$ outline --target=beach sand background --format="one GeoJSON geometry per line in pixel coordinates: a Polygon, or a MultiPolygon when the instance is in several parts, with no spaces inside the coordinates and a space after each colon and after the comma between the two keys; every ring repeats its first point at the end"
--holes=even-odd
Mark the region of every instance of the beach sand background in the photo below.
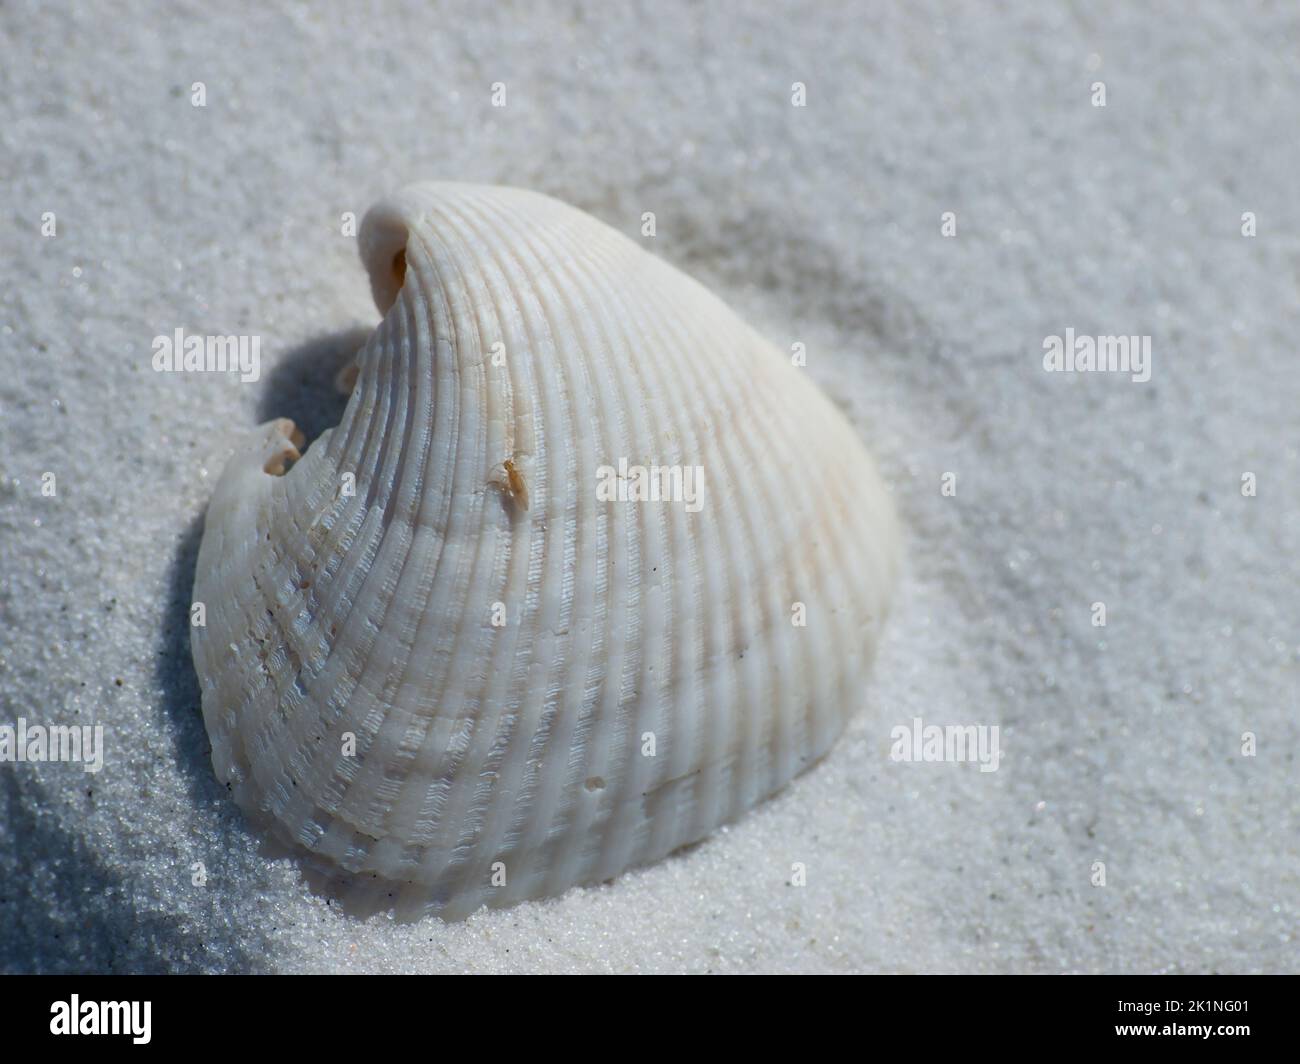
{"type": "Polygon", "coordinates": [[[0,764],[0,971],[1247,971],[1300,969],[1300,578],[1300,208],[1300,16],[1289,4],[958,4],[482,5],[4,4],[0,19],[0,722],[103,724],[105,766],[0,764]],[[521,185],[563,198],[637,238],[643,211],[657,214],[652,250],[706,283],[782,347],[805,343],[809,372],[847,412],[880,462],[906,527],[909,561],[864,710],[828,758],[740,822],[660,864],[563,897],[447,923],[354,919],[306,888],[295,860],[265,855],[212,772],[188,644],[187,611],[203,511],[232,436],[275,415],[295,417],[313,437],[340,414],[330,379],[378,320],[344,215],[425,177],[521,185]],[[153,372],[151,340],[176,330],[262,337],[260,381],[153,372]],[[1000,727],[1001,767],[893,762],[890,729],[914,720],[1000,727]],[[1065,332],[1151,336],[1151,378],[1044,371],[1043,339],[1065,332]]]}

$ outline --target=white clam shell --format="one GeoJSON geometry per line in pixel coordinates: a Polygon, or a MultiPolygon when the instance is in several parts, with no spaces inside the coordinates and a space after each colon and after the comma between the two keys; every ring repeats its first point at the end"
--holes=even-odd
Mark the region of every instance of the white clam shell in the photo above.
{"type": "Polygon", "coordinates": [[[436,912],[449,918],[606,879],[700,838],[771,794],[825,753],[859,704],[895,573],[898,538],[893,510],[872,461],[844,418],[799,369],[698,284],[586,214],[535,192],[457,184],[418,184],[369,212],[360,243],[384,320],[359,356],[359,378],[342,420],[280,477],[287,459],[297,458],[292,422],[274,421],[251,434],[233,456],[212,498],[198,562],[195,599],[207,605],[207,626],[193,629],[193,646],[215,770],[247,814],[281,841],[309,852],[345,896],[372,895],[404,917],[436,912]],[[599,466],[702,467],[702,506],[598,499],[599,466]]]}

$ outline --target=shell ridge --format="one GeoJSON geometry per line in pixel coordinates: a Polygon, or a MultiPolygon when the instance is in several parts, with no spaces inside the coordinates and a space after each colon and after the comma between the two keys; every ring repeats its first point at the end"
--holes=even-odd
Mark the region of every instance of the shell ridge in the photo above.
{"type": "Polygon", "coordinates": [[[383,431],[366,441],[373,457],[368,465],[365,456],[358,456],[357,468],[376,470],[365,478],[365,493],[360,504],[379,519],[371,564],[357,587],[353,607],[376,632],[362,661],[347,711],[346,729],[356,735],[357,756],[353,767],[340,782],[340,796],[333,814],[374,839],[383,839],[389,812],[382,765],[399,744],[400,720],[379,717],[374,710],[358,718],[353,708],[358,692],[374,700],[373,705],[385,705],[385,691],[401,653],[399,639],[394,656],[393,625],[376,623],[375,616],[386,616],[395,608],[396,592],[411,555],[415,529],[401,504],[412,440],[411,389],[393,385],[416,368],[406,364],[403,354],[420,334],[420,321],[433,311],[415,290],[404,290],[386,316],[394,326],[375,354],[391,364],[390,386],[380,399],[386,410],[383,431]]]}
{"type": "MultiPolygon", "coordinates": [[[[450,698],[466,680],[456,665],[462,637],[473,642],[473,627],[425,624],[423,640],[417,618],[424,616],[453,616],[461,612],[486,539],[482,534],[483,500],[470,487],[485,450],[486,419],[478,416],[486,394],[482,384],[483,362],[470,356],[482,346],[477,322],[478,278],[463,268],[464,239],[445,210],[436,223],[423,213],[408,224],[406,288],[418,294],[429,309],[422,322],[427,331],[416,337],[417,359],[412,368],[417,389],[429,380],[438,399],[431,415],[432,429],[418,433],[416,465],[411,475],[422,481],[413,488],[404,482],[402,491],[411,491],[411,520],[416,539],[437,549],[411,552],[426,559],[418,571],[403,570],[396,582],[412,584],[409,632],[393,662],[401,670],[391,677],[384,697],[389,706],[401,706],[404,695],[422,682],[431,685],[426,702],[411,703],[424,714],[412,713],[402,734],[402,761],[409,766],[430,761],[426,740],[450,734],[435,725],[449,714],[449,701],[463,707],[463,698],[450,698]],[[449,471],[438,488],[419,493],[425,470],[435,461],[449,471]],[[418,255],[409,253],[413,242],[421,247],[418,255]]],[[[419,777],[392,797],[387,814],[394,827],[414,826],[405,832],[409,844],[422,842],[420,823],[433,821],[444,793],[436,776],[417,787],[419,777]]],[[[413,849],[400,858],[411,865],[419,862],[413,849]]]]}
{"type": "MultiPolygon", "coordinates": [[[[663,602],[664,622],[659,624],[659,643],[668,644],[664,654],[644,632],[637,641],[642,651],[638,680],[637,715],[620,744],[628,764],[643,768],[641,779],[630,773],[622,792],[616,794],[611,816],[605,820],[597,853],[604,864],[615,865],[624,860],[640,862],[658,847],[652,826],[645,816],[645,795],[658,791],[672,774],[676,758],[688,756],[689,741],[683,719],[690,708],[672,699],[664,679],[650,681],[646,667],[659,667],[662,679],[676,663],[672,655],[671,632],[694,613],[683,608],[681,595],[670,588],[656,594],[663,602]],[[655,734],[656,758],[641,757],[641,735],[655,734]],[[651,652],[660,653],[653,662],[646,658],[651,652]]],[[[656,349],[652,338],[671,308],[623,303],[616,317],[598,305],[607,300],[592,300],[603,327],[613,337],[610,348],[634,354],[628,361],[642,395],[654,395],[657,379],[668,398],[654,411],[665,428],[658,442],[650,433],[604,456],[608,463],[627,452],[627,457],[652,462],[685,455],[684,441],[694,439],[693,406],[675,380],[676,373],[664,371],[664,366],[644,366],[633,352],[656,349]],[[672,454],[648,454],[644,447],[661,447],[672,437],[672,454]],[[648,372],[655,372],[656,380],[647,379],[648,372]]],[[[581,268],[587,285],[612,297],[616,283],[642,292],[646,273],[658,268],[658,261],[640,246],[611,241],[606,247],[590,252],[590,263],[581,268]]],[[[675,536],[672,519],[680,519],[679,507],[637,506],[643,542],[640,570],[625,575],[654,585],[653,571],[666,570],[675,536]]],[[[670,837],[678,833],[670,820],[660,829],[670,837]]],[[[683,539],[689,560],[695,548],[689,536],[683,539]]],[[[627,509],[629,503],[611,503],[627,509]]]]}
{"type": "MultiPolygon", "coordinates": [[[[553,696],[556,660],[547,664],[546,694],[532,735],[525,724],[512,739],[515,759],[525,757],[529,770],[523,776],[514,811],[501,810],[501,816],[485,827],[479,861],[488,861],[496,848],[527,853],[536,848],[552,822],[560,799],[554,786],[547,786],[545,769],[570,734],[582,705],[572,706],[572,692],[566,698],[553,696]]],[[[565,289],[556,276],[555,248],[528,232],[521,232],[514,211],[499,210],[496,217],[486,217],[486,209],[476,214],[478,226],[495,227],[505,239],[498,242],[504,252],[509,249],[513,268],[502,270],[507,277],[518,276],[536,304],[539,318],[550,337],[557,338],[576,330],[577,323],[568,306],[565,289]],[[510,237],[528,250],[528,258],[512,248],[510,237]]],[[[573,489],[573,469],[559,469],[567,476],[554,476],[550,460],[558,458],[555,447],[546,450],[547,463],[538,467],[540,493],[550,509],[554,498],[563,504],[562,548],[558,556],[558,574],[566,592],[560,596],[555,639],[575,653],[553,655],[580,668],[590,650],[590,643],[579,644],[573,634],[574,615],[584,611],[572,601],[578,590],[571,585],[572,562],[577,556],[576,538],[579,522],[569,516],[577,513],[578,499],[573,489]],[[563,493],[547,490],[548,481],[558,485],[563,493]]],[[[573,395],[590,389],[582,362],[553,338],[554,362],[559,372],[557,413],[564,425],[559,438],[576,443],[558,454],[559,465],[580,466],[584,435],[574,430],[573,395]]],[[[534,874],[535,861],[517,873],[508,888],[512,894],[528,891],[527,875],[534,874]]],[[[537,348],[532,347],[528,362],[538,361],[537,348]]],[[[516,302],[525,300],[512,291],[516,302]]],[[[553,425],[546,435],[555,435],[553,425]]]]}
{"type": "MultiPolygon", "coordinates": [[[[455,272],[466,296],[456,315],[462,320],[453,343],[448,337],[441,341],[451,346],[463,380],[458,390],[464,420],[474,425],[474,448],[457,460],[458,477],[453,482],[452,499],[461,501],[464,511],[455,523],[447,522],[447,537],[455,544],[456,556],[467,560],[463,578],[430,590],[423,608],[429,614],[487,618],[491,591],[510,552],[509,540],[501,536],[502,522],[488,519],[493,511],[479,475],[489,462],[501,417],[494,405],[513,403],[508,373],[495,374],[490,360],[480,357],[486,349],[485,335],[506,335],[492,299],[481,297],[486,278],[466,271],[460,261],[467,238],[455,222],[445,217],[437,224],[426,217],[421,224],[437,227],[438,235],[449,249],[454,235],[457,248],[439,268],[455,272]]],[[[413,762],[424,766],[427,782],[422,788],[410,788],[403,803],[417,826],[409,837],[427,847],[435,841],[449,791],[460,775],[460,761],[455,746],[465,724],[478,718],[470,709],[484,705],[492,668],[458,670],[448,667],[438,688],[428,694],[429,704],[437,709],[413,747],[413,762]]],[[[418,648],[417,658],[436,649],[450,663],[460,660],[468,648],[476,661],[482,648],[491,648],[505,636],[489,634],[481,623],[465,625],[463,631],[452,625],[442,626],[418,648]]],[[[458,428],[456,437],[467,435],[458,428]]]]}
{"type": "MultiPolygon", "coordinates": [[[[379,389],[378,366],[386,362],[397,362],[419,320],[420,304],[408,294],[394,303],[363,350],[361,375],[343,419],[350,424],[357,410],[375,405],[384,410],[384,417],[371,419],[371,431],[363,437],[350,436],[349,442],[362,450],[356,457],[344,452],[334,469],[350,464],[359,473],[354,511],[378,518],[377,538],[370,542],[366,553],[372,562],[349,598],[347,613],[334,623],[342,631],[352,630],[348,623],[358,606],[364,616],[368,608],[387,610],[391,598],[384,596],[383,581],[393,571],[392,562],[375,568],[373,561],[398,553],[404,567],[410,531],[399,519],[400,509],[391,487],[405,462],[399,451],[409,447],[410,426],[416,421],[408,412],[408,397],[390,381],[387,390],[379,389]],[[365,474],[382,460],[396,472],[385,482],[384,475],[365,474]],[[401,443],[394,445],[395,426],[402,427],[401,443]]],[[[385,813],[372,802],[358,804],[357,785],[373,778],[373,770],[366,766],[392,749],[392,735],[362,720],[349,729],[357,736],[359,758],[349,764],[322,758],[321,770],[311,776],[318,794],[333,796],[331,814],[373,838],[382,836],[385,813]]],[[[351,691],[365,691],[373,680],[372,659],[375,649],[384,644],[378,632],[367,643],[369,652],[347,653],[354,648],[338,640],[330,651],[356,663],[357,673],[351,691]]],[[[345,580],[347,553],[334,571],[335,580],[345,580]]],[[[297,507],[289,499],[285,513],[292,515],[297,507]]],[[[338,701],[327,696],[322,699],[322,708],[338,701]]],[[[315,723],[326,726],[323,711],[315,723]]]]}
{"type": "MultiPolygon", "coordinates": [[[[609,278],[626,276],[627,247],[610,241],[603,247],[588,239],[579,250],[573,232],[561,230],[552,239],[564,247],[569,278],[560,288],[570,316],[581,323],[582,350],[601,353],[585,360],[599,412],[591,421],[600,429],[593,441],[585,476],[575,471],[573,483],[585,485],[588,510],[598,517],[612,559],[597,572],[606,581],[603,590],[605,625],[612,619],[616,629],[595,645],[615,648],[609,673],[636,670],[637,654],[626,637],[627,625],[619,616],[628,612],[627,582],[632,578],[632,552],[628,552],[622,568],[628,571],[615,578],[620,556],[611,544],[624,544],[644,538],[650,515],[607,503],[602,507],[595,502],[595,474],[598,464],[612,462],[619,453],[630,450],[628,436],[636,437],[641,419],[629,393],[645,390],[629,385],[613,370],[616,361],[637,370],[636,361],[625,356],[636,348],[624,323],[608,312],[609,278]],[[606,263],[604,270],[593,269],[596,262],[606,263]],[[607,252],[617,260],[611,266],[607,252]]],[[[625,759],[631,759],[643,727],[621,721],[629,702],[622,698],[622,684],[603,676],[589,674],[581,704],[586,718],[580,722],[587,738],[582,757],[571,757],[563,778],[571,796],[572,819],[566,824],[552,821],[551,831],[568,830],[569,837],[561,842],[547,884],[552,886],[563,877],[591,878],[602,847],[582,844],[597,823],[608,825],[637,783],[609,757],[613,750],[623,750],[625,759]],[[604,780],[593,797],[587,798],[585,782],[590,779],[604,780]]]]}
{"type": "MultiPolygon", "coordinates": [[[[597,866],[581,852],[583,878],[603,878],[603,867],[621,862],[620,853],[639,853],[644,844],[644,827],[628,816],[639,804],[639,795],[653,785],[659,761],[639,756],[640,736],[652,731],[667,742],[673,723],[657,717],[663,700],[654,698],[655,683],[647,672],[655,627],[663,640],[662,610],[647,611],[647,604],[659,601],[640,590],[641,578],[651,570],[651,561],[661,560],[664,537],[660,516],[651,507],[607,504],[611,522],[621,517],[622,539],[626,546],[625,572],[613,584],[624,593],[624,622],[620,627],[626,641],[620,678],[610,677],[607,698],[612,699],[612,712],[600,713],[592,731],[602,739],[593,743],[603,762],[586,761],[583,772],[608,781],[609,807],[593,809],[581,822],[597,839],[590,848],[597,866]]],[[[608,303],[617,302],[613,279],[626,283],[647,257],[645,251],[621,235],[601,227],[598,235],[613,234],[602,241],[585,232],[581,254],[576,253],[577,232],[559,234],[569,250],[575,280],[582,280],[599,297],[590,300],[590,311],[606,343],[604,363],[625,372],[626,385],[613,373],[620,390],[622,423],[615,427],[622,434],[609,439],[602,457],[606,464],[643,453],[655,435],[650,426],[652,412],[639,401],[653,395],[652,360],[637,356],[642,347],[625,320],[632,309],[623,303],[620,315],[610,314],[608,303]]]]}
{"type": "MultiPolygon", "coordinates": [[[[700,554],[718,557],[721,589],[715,601],[733,603],[732,609],[704,619],[705,628],[719,631],[714,660],[724,667],[712,670],[719,686],[707,717],[712,725],[705,734],[703,752],[696,756],[689,772],[680,767],[648,798],[646,815],[657,821],[667,798],[688,791],[694,797],[680,808],[692,814],[684,837],[659,843],[671,849],[707,832],[729,812],[729,783],[738,777],[737,764],[748,731],[739,710],[752,702],[751,686],[742,671],[735,668],[728,649],[745,635],[744,618],[754,611],[745,604],[750,592],[745,583],[741,560],[754,553],[754,534],[746,507],[733,506],[736,463],[729,458],[740,437],[765,436],[747,425],[738,413],[751,407],[752,382],[741,377],[741,389],[721,387],[708,370],[722,367],[679,354],[669,375],[689,375],[699,396],[719,395],[717,402],[700,413],[707,420],[730,417],[736,427],[731,435],[718,437],[710,448],[697,457],[706,472],[709,493],[692,533],[701,540],[700,554]],[[720,504],[734,521],[729,538],[723,531],[720,504]]],[[[730,365],[738,357],[714,334],[701,303],[723,314],[722,320],[730,324],[730,312],[703,290],[693,291],[681,303],[690,312],[707,350],[730,365]]],[[[681,353],[688,349],[681,316],[662,315],[653,324],[658,332],[672,338],[662,349],[681,353]]],[[[643,282],[660,299],[667,301],[663,271],[655,270],[643,282]]]]}
{"type": "MultiPolygon", "coordinates": [[[[443,778],[452,782],[443,796],[448,803],[439,809],[440,822],[434,830],[438,845],[452,849],[457,856],[449,873],[460,874],[472,861],[472,840],[480,823],[472,811],[467,816],[460,803],[468,798],[467,788],[454,786],[457,780],[474,777],[479,781],[477,789],[491,790],[492,769],[486,759],[492,756],[501,715],[497,714],[490,722],[484,714],[471,719],[470,732],[462,749],[456,753],[452,761],[439,770],[443,778]]],[[[456,231],[465,245],[481,243],[461,211],[454,218],[444,217],[444,225],[456,231]]],[[[507,573],[507,591],[512,581],[517,583],[520,570],[526,579],[530,552],[524,549],[513,564],[514,578],[507,573]]],[[[518,658],[518,630],[509,634],[511,642],[507,647],[513,660],[518,658]]],[[[490,272],[481,260],[476,268],[484,279],[490,272]]],[[[527,316],[520,313],[518,325],[529,328],[527,316]]],[[[499,681],[504,672],[497,669],[489,678],[499,681]]],[[[486,478],[488,462],[480,461],[482,475],[486,478]]],[[[511,551],[507,535],[502,541],[507,552],[511,551]]],[[[508,668],[504,673],[506,684],[511,680],[508,668]]],[[[512,393],[517,396],[520,390],[512,385],[512,393]]],[[[464,358],[464,352],[458,350],[457,357],[464,358]]],[[[503,600],[508,602],[512,597],[507,593],[503,600]]],[[[476,298],[475,303],[490,301],[476,298]]]]}
{"type": "MultiPolygon", "coordinates": [[[[781,380],[764,401],[763,384],[778,375],[762,366],[746,378],[744,393],[734,392],[727,398],[742,430],[719,442],[719,463],[728,496],[752,495],[759,507],[735,506],[734,511],[738,526],[734,543],[727,544],[725,555],[734,566],[734,583],[744,591],[735,645],[725,648],[740,685],[735,716],[737,732],[719,760],[732,765],[726,793],[715,815],[728,820],[757,799],[754,792],[766,794],[775,789],[774,753],[784,694],[778,674],[768,678],[770,696],[760,700],[757,693],[765,689],[757,665],[779,640],[771,597],[773,584],[789,571],[792,544],[769,562],[764,556],[756,518],[770,516],[790,503],[774,496],[775,471],[784,465],[778,442],[783,436],[779,411],[785,407],[786,382],[781,380]],[[762,713],[743,712],[748,706],[767,704],[762,713]],[[748,569],[740,560],[749,559],[748,569]]],[[[764,352],[763,341],[742,327],[729,353],[733,362],[757,362],[764,352]]],[[[708,342],[719,350],[728,349],[728,339],[710,322],[708,342]]],[[[797,470],[784,481],[792,495],[802,492],[804,471],[797,470]]],[[[791,380],[787,388],[797,390],[799,382],[791,380]]]]}
{"type": "MultiPolygon", "coordinates": [[[[572,407],[574,356],[562,342],[566,323],[555,314],[555,293],[548,260],[552,248],[532,246],[530,236],[515,231],[513,210],[466,210],[480,240],[495,245],[489,253],[529,333],[522,360],[534,365],[544,360],[555,369],[554,379],[530,373],[534,406],[533,431],[564,442],[564,446],[547,448],[545,465],[538,465],[540,496],[548,511],[556,510],[557,501],[565,518],[571,510],[571,486],[564,475],[576,452],[569,442],[576,438],[572,407]],[[503,238],[491,243],[484,238],[484,229],[503,238]],[[548,481],[561,486],[563,494],[546,490],[548,481]]],[[[469,819],[484,818],[476,848],[478,865],[504,858],[509,869],[514,853],[526,852],[532,824],[543,819],[547,807],[538,796],[539,768],[556,727],[564,723],[564,709],[558,697],[557,669],[562,655],[558,653],[559,633],[572,625],[572,609],[561,595],[551,603],[537,604],[547,612],[528,611],[537,631],[517,662],[536,678],[518,704],[518,716],[508,734],[500,737],[492,752],[499,774],[519,780],[510,803],[494,801],[490,788],[478,788],[469,819]]],[[[565,559],[573,556],[569,519],[547,524],[542,538],[532,538],[529,572],[546,558],[550,574],[540,578],[552,584],[566,580],[565,559]]],[[[515,868],[505,888],[512,895],[525,888],[528,868],[515,868]]]]}
{"type": "MultiPolygon", "coordinates": [[[[685,775],[695,743],[685,722],[692,712],[696,720],[704,720],[703,693],[691,675],[685,686],[695,689],[689,701],[673,698],[666,687],[656,705],[646,703],[626,738],[626,756],[635,763],[650,760],[639,756],[640,737],[649,731],[657,735],[656,753],[647,780],[620,796],[615,813],[607,821],[601,849],[617,854],[609,839],[619,834],[632,841],[636,836],[630,825],[649,822],[650,830],[633,852],[638,863],[662,847],[681,835],[675,817],[662,819],[657,838],[654,818],[646,818],[646,795],[654,795],[675,777],[685,775]],[[647,721],[647,712],[660,719],[647,721]]],[[[637,509],[658,519],[660,582],[666,584],[670,575],[679,588],[670,591],[665,639],[686,619],[698,618],[701,631],[705,618],[684,606],[681,586],[694,587],[702,531],[710,521],[707,514],[686,515],[676,504],[666,504],[660,509],[640,505],[637,509]],[[685,545],[686,559],[679,559],[683,573],[669,572],[666,559],[676,557],[671,545],[685,545]],[[693,531],[690,523],[698,519],[701,526],[693,531]]],[[[695,394],[701,396],[699,367],[683,357],[678,345],[669,364],[657,368],[666,385],[666,399],[654,411],[656,420],[674,442],[672,454],[634,454],[654,464],[691,457],[692,447],[699,457],[696,405],[688,398],[693,383],[695,394]]],[[[592,255],[588,283],[608,287],[597,275],[618,276],[639,291],[648,291],[647,276],[660,268],[659,260],[634,244],[635,254],[616,244],[592,255]],[[611,257],[618,256],[619,266],[610,265],[611,257]]],[[[663,341],[665,324],[671,322],[673,309],[667,300],[657,300],[654,310],[631,303],[622,305],[624,316],[610,324],[622,335],[624,350],[657,349],[656,339],[663,341]]],[[[680,661],[670,650],[665,661],[670,675],[681,675],[680,661]]],[[[693,630],[685,659],[698,659],[699,636],[693,630]]],[[[649,567],[643,563],[640,575],[649,579],[649,567]]],[[[643,690],[642,703],[651,701],[643,690]]]]}
{"type": "MultiPolygon", "coordinates": [[[[530,233],[519,228],[516,220],[513,235],[538,261],[549,260],[543,271],[534,275],[532,282],[543,302],[549,305],[548,317],[556,331],[575,340],[565,377],[580,383],[568,389],[565,405],[568,424],[583,416],[575,412],[577,397],[592,398],[596,407],[582,425],[597,431],[571,434],[582,443],[564,476],[573,511],[586,513],[597,528],[597,538],[607,526],[608,519],[594,520],[597,513],[594,492],[583,487],[592,483],[599,455],[594,436],[605,439],[614,406],[609,390],[617,385],[609,369],[610,355],[616,348],[599,316],[599,300],[586,300],[577,281],[582,265],[562,225],[530,233]]],[[[587,822],[599,812],[603,797],[586,797],[585,780],[605,777],[606,769],[590,757],[604,757],[607,745],[588,729],[597,699],[589,696],[586,682],[562,706],[546,747],[533,746],[532,759],[537,765],[553,764],[552,782],[538,792],[537,808],[548,810],[550,815],[533,817],[519,843],[525,850],[545,848],[547,840],[566,831],[565,816],[573,823],[587,822]],[[567,741],[580,729],[584,729],[586,759],[574,758],[566,748],[567,741]]],[[[572,629],[574,615],[584,618],[586,640],[575,648],[575,668],[585,673],[598,643],[595,618],[608,615],[609,605],[598,604],[601,589],[593,581],[582,592],[584,606],[574,605],[567,626],[572,629]]],[[[555,871],[573,874],[583,855],[568,853],[556,859],[555,871]]],[[[626,418],[627,396],[619,394],[615,426],[626,418]]],[[[571,554],[566,547],[566,559],[577,558],[577,543],[570,540],[571,554]]],[[[608,566],[601,564],[599,571],[605,574],[605,596],[609,594],[608,566]]],[[[566,566],[565,579],[572,582],[573,566],[566,566]]]]}

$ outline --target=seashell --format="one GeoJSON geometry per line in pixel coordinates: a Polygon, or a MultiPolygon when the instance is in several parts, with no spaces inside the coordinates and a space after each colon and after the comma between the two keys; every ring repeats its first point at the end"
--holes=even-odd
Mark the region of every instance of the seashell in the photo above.
{"type": "Polygon", "coordinates": [[[843,416],[791,362],[697,283],[590,216],[543,195],[507,188],[437,183],[412,186],[367,214],[359,241],[383,321],[357,358],[356,382],[340,424],[307,448],[289,420],[267,423],[238,444],[210,503],[197,566],[195,600],[206,603],[207,623],[192,639],[215,772],[253,822],[293,849],[345,900],[411,917],[433,912],[449,919],[603,880],[699,839],[772,794],[826,753],[861,700],[895,574],[899,538],[891,503],[872,461],[843,416]],[[640,501],[648,466],[679,468],[681,492],[692,469],[704,490],[695,501],[640,501]]]}

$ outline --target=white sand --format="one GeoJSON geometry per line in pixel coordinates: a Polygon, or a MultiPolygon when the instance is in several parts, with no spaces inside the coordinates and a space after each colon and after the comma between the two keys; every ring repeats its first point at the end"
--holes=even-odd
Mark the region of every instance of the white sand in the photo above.
{"type": "Polygon", "coordinates": [[[1239,971],[1300,969],[1300,723],[1300,408],[1297,16],[1227,4],[1021,4],[997,17],[963,4],[792,4],[764,19],[724,4],[642,14],[405,4],[382,16],[192,3],[179,15],[50,12],[48,4],[8,3],[0,12],[0,250],[0,722],[103,723],[107,765],[93,777],[76,765],[0,765],[0,970],[589,971],[1239,971]],[[339,235],[339,215],[426,176],[516,184],[552,193],[635,235],[642,211],[657,212],[655,251],[710,285],[780,344],[807,343],[810,373],[849,410],[892,485],[908,530],[910,564],[865,711],[829,758],[764,807],[691,850],[605,886],[452,924],[355,920],[304,888],[294,860],[265,857],[211,773],[185,624],[200,519],[230,433],[284,413],[316,433],[339,414],[328,379],[377,319],[352,239],[339,235]],[[261,335],[265,365],[259,383],[152,372],[150,341],[176,329],[261,335]],[[891,762],[889,729],[911,719],[1001,726],[1002,767],[891,762]],[[1153,379],[1043,372],[1042,339],[1065,331],[1152,336],[1153,379]],[[791,107],[791,82],[807,82],[808,107],[791,107]],[[1241,236],[1241,212],[1257,213],[1258,237],[1241,236]],[[941,212],[957,213],[957,236],[940,236],[941,212]],[[807,886],[787,886],[794,861],[807,865],[807,886]],[[957,497],[940,497],[943,472],[957,473],[957,497]],[[207,107],[190,106],[192,82],[206,83],[207,107]],[[1092,82],[1106,82],[1107,107],[1090,105],[1092,82]],[[44,211],[56,212],[57,237],[39,235],[44,211]],[[1107,603],[1108,627],[1091,626],[1094,601],[1107,603]],[[495,81],[507,84],[507,107],[489,106],[495,81]],[[1244,731],[1258,736],[1258,756],[1241,756],[1244,731]],[[1258,496],[1242,497],[1244,471],[1257,474],[1258,496]],[[56,473],[57,497],[40,495],[45,471],[56,473]]]}

